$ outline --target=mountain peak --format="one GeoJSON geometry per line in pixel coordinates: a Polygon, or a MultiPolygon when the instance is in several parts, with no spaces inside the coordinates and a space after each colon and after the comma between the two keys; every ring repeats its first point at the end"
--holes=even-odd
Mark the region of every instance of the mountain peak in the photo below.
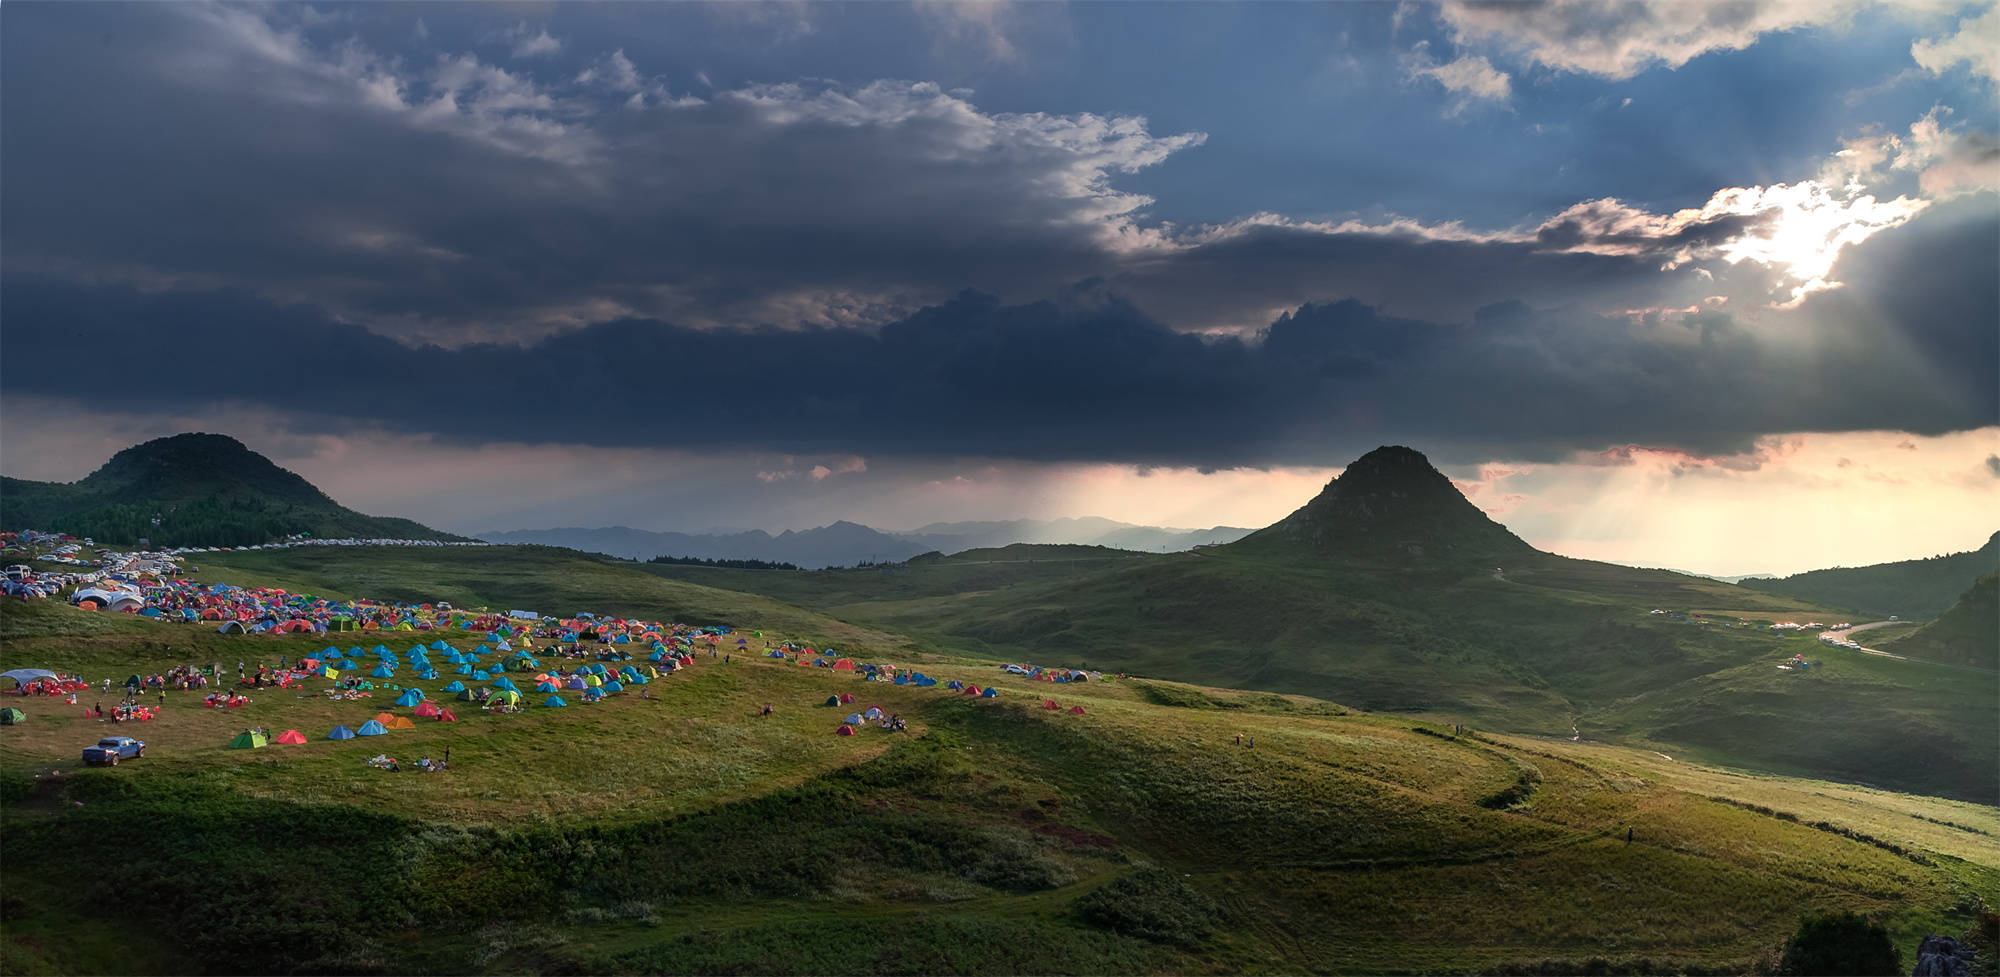
{"type": "Polygon", "coordinates": [[[1355,460],[1316,497],[1284,519],[1244,539],[1246,549],[1289,548],[1374,563],[1421,564],[1488,561],[1505,555],[1535,552],[1533,548],[1479,510],[1419,451],[1401,445],[1380,447],[1355,460]]]}

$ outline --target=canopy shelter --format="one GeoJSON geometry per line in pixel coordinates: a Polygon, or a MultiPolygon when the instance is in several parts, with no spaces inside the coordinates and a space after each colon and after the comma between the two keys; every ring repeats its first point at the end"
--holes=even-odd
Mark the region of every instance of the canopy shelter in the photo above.
{"type": "Polygon", "coordinates": [[[18,668],[0,674],[0,678],[9,678],[14,680],[18,688],[31,681],[58,678],[57,673],[46,669],[32,668],[18,668]]]}

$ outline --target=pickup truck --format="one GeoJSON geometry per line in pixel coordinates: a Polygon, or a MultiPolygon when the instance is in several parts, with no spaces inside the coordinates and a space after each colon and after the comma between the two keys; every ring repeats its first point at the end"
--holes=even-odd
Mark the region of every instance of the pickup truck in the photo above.
{"type": "Polygon", "coordinates": [[[85,764],[95,765],[100,764],[117,765],[121,759],[143,757],[146,743],[129,737],[105,737],[94,745],[85,748],[82,753],[82,759],[85,764]]]}

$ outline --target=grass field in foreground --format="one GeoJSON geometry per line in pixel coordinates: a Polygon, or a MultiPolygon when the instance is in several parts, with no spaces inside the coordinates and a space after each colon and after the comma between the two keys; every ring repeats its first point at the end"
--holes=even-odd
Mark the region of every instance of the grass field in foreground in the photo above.
{"type": "MultiPolygon", "coordinates": [[[[1847,907],[1883,917],[1906,949],[1923,933],[1964,931],[1979,894],[2000,890],[1992,808],[1766,777],[1731,787],[1733,775],[1611,746],[1451,736],[1449,728],[1307,699],[1138,680],[1056,686],[1003,675],[990,663],[935,657],[924,670],[1002,688],[990,701],[758,659],[700,660],[691,672],[651,682],[658,703],[622,696],[601,704],[489,717],[336,744],[319,739],[331,722],[358,722],[382,706],[331,705],[267,690],[233,714],[171,697],[166,719],[130,728],[155,748],[119,768],[76,770],[75,751],[108,728],[39,701],[25,726],[0,729],[0,820],[10,855],[0,866],[5,972],[125,972],[1403,972],[1520,967],[1740,971],[1781,943],[1804,912],[1847,907]],[[834,736],[840,716],[873,703],[911,719],[912,732],[834,736]],[[307,731],[308,745],[232,752],[222,744],[248,723],[307,731]],[[453,748],[453,772],[388,774],[366,766],[367,755],[438,756],[453,748]],[[855,706],[818,705],[839,690],[856,694],[855,706]]],[[[0,665],[131,671],[183,661],[163,648],[172,627],[11,600],[0,608],[0,665]]],[[[316,641],[190,637],[206,653],[315,645],[316,641]]]]}

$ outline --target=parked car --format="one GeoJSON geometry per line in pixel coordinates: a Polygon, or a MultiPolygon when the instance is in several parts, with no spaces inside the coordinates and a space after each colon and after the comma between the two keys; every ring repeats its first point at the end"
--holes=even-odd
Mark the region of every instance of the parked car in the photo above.
{"type": "Polygon", "coordinates": [[[87,747],[83,750],[82,759],[84,763],[93,765],[100,764],[117,765],[121,759],[143,757],[146,744],[142,741],[128,737],[105,737],[93,746],[87,747]]]}

